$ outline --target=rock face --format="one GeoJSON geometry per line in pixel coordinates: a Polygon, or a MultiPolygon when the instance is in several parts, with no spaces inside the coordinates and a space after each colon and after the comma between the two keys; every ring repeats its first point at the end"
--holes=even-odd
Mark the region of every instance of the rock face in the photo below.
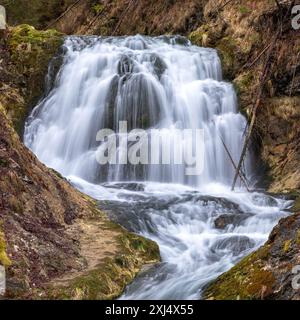
{"type": "Polygon", "coordinates": [[[115,298],[121,294],[126,284],[130,282],[144,264],[153,263],[159,261],[159,250],[155,243],[129,233],[124,229],[108,221],[104,213],[98,210],[96,204],[89,198],[77,191],[57,173],[45,167],[22,143],[14,128],[20,130],[31,101],[35,101],[43,90],[43,81],[49,60],[59,48],[62,40],[62,35],[55,31],[40,32],[27,25],[23,25],[16,28],[10,29],[1,43],[1,57],[0,140],[0,263],[7,267],[7,297],[33,299],[37,297],[51,298],[104,299],[115,298]]]}
{"type": "Polygon", "coordinates": [[[270,191],[290,191],[300,189],[300,168],[299,164],[300,158],[300,124],[300,96],[291,97],[283,96],[281,97],[273,97],[265,100],[262,106],[259,116],[259,129],[263,136],[262,151],[262,157],[266,159],[270,170],[271,182],[270,191]]]}
{"type": "Polygon", "coordinates": [[[34,26],[38,29],[44,29],[65,10],[66,10],[68,6],[73,4],[76,0],[53,0],[49,1],[45,0],[13,0],[15,1],[7,0],[2,0],[1,3],[6,8],[7,12],[8,24],[11,25],[19,25],[25,23],[34,26]]]}
{"type": "Polygon", "coordinates": [[[8,15],[8,24],[15,25],[26,23],[32,25],[39,29],[43,29],[50,25],[60,31],[69,34],[80,34],[115,35],[134,34],[159,35],[172,32],[172,33],[185,34],[192,30],[199,22],[202,15],[202,0],[186,0],[183,6],[180,0],[157,1],[145,0],[121,0],[113,2],[109,0],[84,0],[80,1],[74,0],[68,0],[64,1],[56,0],[50,2],[46,1],[34,0],[29,2],[26,0],[15,0],[13,3],[8,0],[4,0],[8,15]],[[63,16],[57,22],[56,19],[63,14],[63,16]]]}
{"type": "Polygon", "coordinates": [[[1,100],[7,112],[9,117],[12,121],[17,132],[21,133],[25,118],[32,107],[37,103],[44,91],[44,81],[47,71],[49,62],[58,50],[63,41],[63,34],[53,30],[42,32],[36,30],[32,27],[28,25],[22,25],[10,29],[1,40],[1,60],[0,64],[1,76],[0,88],[1,92],[1,100]]]}

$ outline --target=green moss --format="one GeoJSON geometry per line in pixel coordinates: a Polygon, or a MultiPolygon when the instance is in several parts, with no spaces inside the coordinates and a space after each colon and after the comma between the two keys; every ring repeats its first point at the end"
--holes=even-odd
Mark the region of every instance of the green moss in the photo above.
{"type": "Polygon", "coordinates": [[[239,12],[243,15],[246,15],[251,13],[251,9],[245,6],[241,6],[238,8],[239,12]]]}
{"type": "Polygon", "coordinates": [[[246,111],[248,106],[250,105],[252,100],[252,96],[251,95],[256,85],[256,76],[254,72],[250,70],[248,71],[243,73],[233,80],[233,83],[239,100],[239,104],[241,109],[241,111],[246,111]]]}
{"type": "Polygon", "coordinates": [[[105,5],[101,4],[97,3],[99,4],[93,4],[92,7],[92,11],[96,14],[98,14],[103,10],[104,6],[105,5]]]}
{"type": "Polygon", "coordinates": [[[300,212],[300,197],[298,197],[295,201],[295,202],[291,210],[294,212],[300,212]]]}
{"type": "Polygon", "coordinates": [[[17,47],[21,44],[28,44],[41,46],[42,45],[49,41],[56,42],[61,42],[61,37],[64,35],[53,29],[42,31],[37,30],[32,26],[24,24],[25,25],[20,25],[14,28],[13,28],[9,43],[11,48],[13,49],[17,49],[17,47]]]}
{"type": "Polygon", "coordinates": [[[160,259],[159,249],[156,243],[140,236],[129,232],[117,224],[106,219],[103,213],[95,207],[95,202],[90,203],[94,208],[93,212],[95,219],[99,218],[99,214],[104,220],[104,227],[111,231],[116,231],[120,234],[117,238],[118,252],[115,257],[105,259],[97,268],[77,277],[65,286],[50,288],[48,295],[54,299],[69,299],[92,300],[108,300],[115,299],[121,295],[125,288],[134,278],[141,269],[143,265],[157,263],[160,259]]]}
{"type": "Polygon", "coordinates": [[[223,62],[226,66],[231,65],[233,65],[235,61],[236,47],[236,43],[234,39],[230,37],[226,37],[222,39],[218,45],[218,50],[220,51],[222,58],[223,62]]]}
{"type": "Polygon", "coordinates": [[[27,116],[28,108],[37,103],[44,90],[44,78],[47,72],[49,62],[63,42],[63,35],[55,30],[39,31],[33,27],[28,25],[21,25],[14,28],[10,31],[7,44],[10,52],[12,69],[15,74],[17,91],[15,88],[8,88],[7,95],[3,104],[7,111],[10,118],[13,122],[15,129],[20,133],[22,129],[25,117],[27,116]],[[24,87],[26,88],[24,92],[24,87]]]}
{"type": "Polygon", "coordinates": [[[300,246],[300,230],[297,231],[296,241],[295,241],[298,246],[300,246]]]}
{"type": "Polygon", "coordinates": [[[244,93],[245,91],[249,91],[250,88],[251,90],[255,77],[251,70],[240,75],[235,79],[234,78],[234,82],[233,82],[238,93],[244,93]]]}
{"type": "Polygon", "coordinates": [[[6,248],[6,244],[4,234],[1,230],[2,228],[2,223],[0,223],[0,264],[5,267],[9,267],[11,264],[11,262],[8,256],[7,257],[6,248]]]}
{"type": "Polygon", "coordinates": [[[293,240],[286,240],[283,245],[283,249],[284,253],[287,253],[290,249],[292,241],[293,240]]]}
{"type": "Polygon", "coordinates": [[[264,246],[256,252],[246,257],[229,271],[222,275],[208,287],[204,293],[204,299],[227,300],[235,300],[240,299],[245,300],[260,299],[264,291],[265,294],[271,291],[275,279],[271,271],[263,269],[261,261],[267,259],[269,252],[269,246],[264,246]]]}
{"type": "Polygon", "coordinates": [[[221,60],[225,76],[230,79],[233,79],[235,74],[236,65],[236,61],[239,50],[238,51],[238,46],[235,40],[232,38],[228,36],[221,39],[217,46],[217,47],[221,60]]]}
{"type": "Polygon", "coordinates": [[[202,46],[206,46],[207,44],[208,36],[208,32],[204,29],[206,28],[202,26],[202,27],[196,30],[189,34],[189,40],[195,45],[202,46]]]}
{"type": "Polygon", "coordinates": [[[7,167],[8,165],[8,161],[5,159],[1,159],[0,157],[0,167],[7,167]]]}

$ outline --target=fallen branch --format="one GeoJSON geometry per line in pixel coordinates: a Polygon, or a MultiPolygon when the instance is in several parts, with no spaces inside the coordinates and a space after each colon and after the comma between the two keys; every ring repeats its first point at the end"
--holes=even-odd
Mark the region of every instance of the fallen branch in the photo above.
{"type": "Polygon", "coordinates": [[[275,36],[272,42],[272,44],[269,48],[269,51],[267,56],[265,65],[261,76],[259,81],[260,85],[258,92],[256,101],[254,107],[253,106],[252,116],[247,135],[245,139],[241,155],[236,171],[232,186],[232,191],[234,190],[241,168],[245,158],[248,147],[248,145],[251,139],[252,133],[254,126],[255,123],[257,110],[260,105],[263,92],[263,88],[266,80],[269,69],[269,63],[273,49],[276,43],[276,41],[280,33],[280,31],[278,31],[275,36]]]}
{"type": "Polygon", "coordinates": [[[241,68],[242,70],[246,68],[251,68],[259,59],[267,50],[272,44],[272,42],[270,42],[260,53],[254,60],[255,61],[252,61],[248,66],[248,62],[241,68]]]}
{"type": "MultiPolygon", "coordinates": [[[[237,170],[237,167],[227,147],[224,141],[220,135],[219,136],[219,137],[230,160],[235,170],[237,170]]],[[[240,172],[239,170],[239,176],[241,180],[244,184],[248,192],[250,192],[246,179],[247,178],[243,176],[240,172]]]]}
{"type": "Polygon", "coordinates": [[[129,11],[130,7],[134,4],[135,0],[131,0],[126,8],[123,12],[117,25],[112,34],[113,37],[119,28],[121,24],[122,23],[125,16],[128,11],[129,11]]]}
{"type": "Polygon", "coordinates": [[[233,1],[234,0],[228,0],[226,3],[219,8],[217,9],[220,10],[221,10],[225,8],[229,3],[233,1]]]}
{"type": "Polygon", "coordinates": [[[54,25],[61,19],[69,12],[81,2],[83,0],[77,0],[76,2],[69,7],[56,19],[47,26],[46,29],[48,29],[54,25]]]}
{"type": "Polygon", "coordinates": [[[84,29],[84,34],[88,34],[87,33],[92,27],[97,20],[103,15],[105,15],[105,11],[107,7],[108,6],[106,6],[101,9],[103,10],[100,10],[100,11],[89,24],[85,30],[84,29]]]}

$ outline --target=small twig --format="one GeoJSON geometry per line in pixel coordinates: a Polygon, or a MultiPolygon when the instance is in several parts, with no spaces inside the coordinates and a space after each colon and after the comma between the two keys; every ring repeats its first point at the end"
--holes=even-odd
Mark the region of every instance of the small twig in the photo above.
{"type": "Polygon", "coordinates": [[[77,0],[76,2],[69,7],[56,19],[47,26],[46,29],[48,29],[54,25],[69,12],[83,0],[77,0]]]}
{"type": "Polygon", "coordinates": [[[136,0],[131,0],[126,8],[123,12],[120,18],[118,23],[117,24],[117,25],[112,34],[113,37],[117,31],[122,23],[124,18],[126,14],[129,10],[131,6],[135,1],[136,0]]]}
{"type": "Polygon", "coordinates": [[[97,20],[103,15],[105,16],[105,10],[107,9],[108,5],[104,7],[103,8],[94,18],[89,24],[85,30],[84,33],[86,34],[92,27],[97,20]]]}
{"type": "MultiPolygon", "coordinates": [[[[230,160],[235,170],[237,170],[237,167],[227,147],[224,141],[220,135],[219,136],[219,137],[230,160]]],[[[239,170],[239,176],[241,180],[244,184],[248,192],[250,192],[246,179],[246,177],[243,177],[243,176],[239,170]]]]}
{"type": "Polygon", "coordinates": [[[218,10],[221,10],[225,8],[225,6],[226,6],[231,2],[234,0],[228,0],[225,4],[221,6],[218,10]]]}
{"type": "Polygon", "coordinates": [[[293,95],[292,94],[292,91],[294,86],[295,74],[296,76],[297,63],[300,53],[299,51],[296,58],[296,63],[294,67],[293,75],[291,84],[289,96],[293,95]]]}
{"type": "Polygon", "coordinates": [[[251,62],[249,66],[248,63],[248,62],[242,67],[242,71],[245,68],[251,68],[259,59],[266,51],[272,44],[272,42],[270,42],[261,52],[254,60],[254,61],[251,62]]]}

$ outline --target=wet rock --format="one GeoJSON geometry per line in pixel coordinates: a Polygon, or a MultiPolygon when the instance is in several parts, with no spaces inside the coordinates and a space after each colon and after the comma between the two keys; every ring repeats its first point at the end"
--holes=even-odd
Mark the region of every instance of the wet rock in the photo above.
{"type": "Polygon", "coordinates": [[[121,76],[128,75],[132,73],[134,69],[134,61],[127,55],[123,55],[125,56],[122,56],[119,62],[118,67],[118,74],[121,76]]]}
{"type": "Polygon", "coordinates": [[[147,44],[145,42],[142,37],[138,36],[134,37],[129,37],[126,41],[125,46],[129,48],[129,49],[136,50],[145,50],[147,48],[147,44]]]}
{"type": "Polygon", "coordinates": [[[267,195],[261,194],[259,195],[254,195],[252,198],[253,202],[258,205],[262,206],[275,207],[278,205],[277,200],[273,197],[267,195]]]}
{"type": "Polygon", "coordinates": [[[233,214],[235,213],[230,213],[228,214],[223,214],[216,218],[214,222],[215,227],[218,229],[224,229],[230,225],[236,226],[240,225],[252,215],[250,214],[241,213],[233,214]]]}
{"type": "Polygon", "coordinates": [[[155,74],[156,74],[159,79],[160,79],[164,72],[166,71],[167,67],[167,66],[163,60],[157,55],[156,54],[152,54],[150,58],[150,60],[153,66],[155,74]]]}
{"type": "Polygon", "coordinates": [[[217,240],[215,244],[211,247],[211,249],[214,253],[218,253],[220,251],[229,250],[227,251],[231,253],[235,256],[239,255],[245,251],[251,249],[255,246],[255,242],[249,238],[245,236],[233,236],[231,237],[227,237],[223,239],[217,240]]]}
{"type": "Polygon", "coordinates": [[[141,183],[118,183],[110,184],[104,183],[103,186],[105,186],[107,188],[119,189],[123,189],[133,191],[144,191],[145,187],[145,185],[141,183]]]}
{"type": "Polygon", "coordinates": [[[299,264],[300,258],[299,250],[300,244],[300,215],[299,213],[280,220],[279,224],[272,231],[266,244],[255,252],[246,257],[233,268],[219,277],[218,279],[209,285],[204,294],[205,299],[258,299],[299,300],[300,296],[299,290],[293,289],[292,282],[296,275],[292,269],[299,264]]]}

